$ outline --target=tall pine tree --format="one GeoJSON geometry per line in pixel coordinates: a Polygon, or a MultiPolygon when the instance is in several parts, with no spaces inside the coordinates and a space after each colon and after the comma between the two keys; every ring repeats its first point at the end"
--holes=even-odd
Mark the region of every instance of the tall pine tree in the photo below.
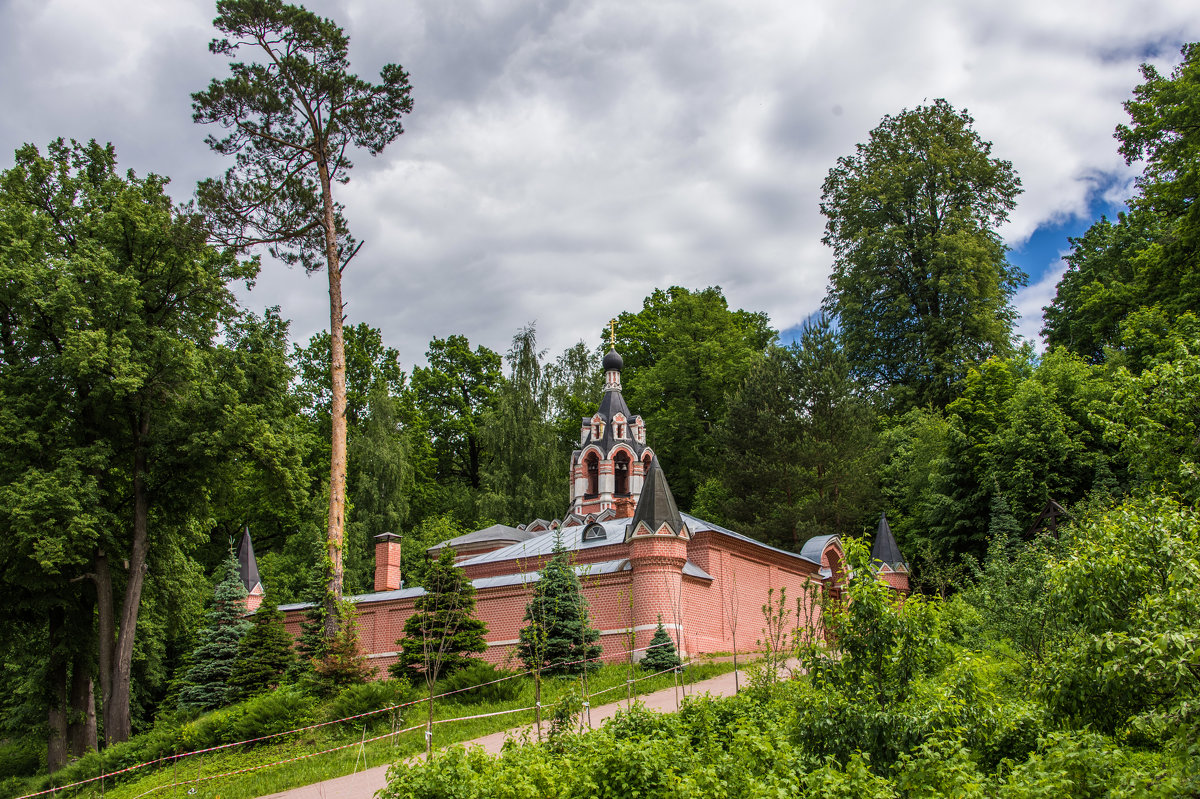
{"type": "Polygon", "coordinates": [[[208,613],[208,626],[201,632],[200,641],[192,655],[192,665],[184,677],[185,684],[179,693],[179,706],[209,710],[229,704],[236,694],[229,683],[242,639],[249,625],[244,619],[246,592],[238,573],[238,563],[232,552],[221,566],[220,577],[214,591],[214,601],[208,613]]]}

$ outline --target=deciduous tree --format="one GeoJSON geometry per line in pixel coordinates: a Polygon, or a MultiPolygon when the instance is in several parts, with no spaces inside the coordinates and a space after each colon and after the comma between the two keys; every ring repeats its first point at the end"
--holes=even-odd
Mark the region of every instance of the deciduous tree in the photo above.
{"type": "MultiPolygon", "coordinates": [[[[146,583],[164,578],[199,543],[213,476],[232,451],[215,444],[240,411],[236,392],[227,393],[213,349],[217,331],[237,313],[227,281],[252,278],[257,268],[207,246],[204,230],[197,217],[172,207],[163,178],[118,174],[114,149],[94,143],[68,145],[60,140],[51,145],[45,157],[30,145],[18,150],[15,166],[0,177],[0,212],[4,217],[2,298],[0,302],[4,401],[0,525],[9,544],[0,556],[8,585],[29,590],[28,597],[94,604],[97,641],[96,665],[104,708],[104,735],[111,742],[131,735],[130,687],[137,629],[146,583]],[[95,590],[84,592],[80,579],[91,579],[95,590]]],[[[55,600],[39,606],[42,615],[62,603],[55,600]]],[[[82,646],[89,636],[76,634],[71,640],[82,646]]]]}
{"type": "Polygon", "coordinates": [[[716,448],[712,433],[726,415],[726,395],[734,392],[775,336],[766,314],[730,309],[719,286],[693,291],[676,286],[665,290],[657,289],[646,299],[639,313],[623,312],[616,323],[616,345],[624,360],[623,390],[631,410],[646,419],[648,442],[671,473],[672,489],[681,507],[690,507],[699,484],[710,473],[716,448]]]}
{"type": "Polygon", "coordinates": [[[542,353],[537,350],[536,329],[530,324],[515,335],[507,356],[510,372],[497,391],[493,407],[485,414],[483,436],[489,456],[484,472],[481,506],[484,515],[514,525],[541,517],[552,518],[562,513],[568,502],[567,488],[564,475],[568,469],[567,455],[559,445],[551,415],[551,388],[542,353]]]}
{"type": "Polygon", "coordinates": [[[798,344],[770,349],[728,401],[727,417],[715,432],[722,467],[714,478],[721,483],[720,514],[738,529],[777,546],[797,551],[815,534],[859,534],[863,523],[877,511],[879,457],[874,412],[852,377],[850,366],[827,320],[823,318],[805,326],[798,344]]]}
{"type": "Polygon", "coordinates": [[[1122,321],[1140,309],[1155,308],[1170,322],[1187,312],[1200,312],[1200,215],[1200,107],[1195,100],[1200,94],[1200,43],[1190,43],[1182,48],[1183,61],[1166,77],[1150,64],[1142,65],[1143,83],[1134,89],[1133,98],[1123,103],[1131,124],[1118,126],[1115,134],[1127,163],[1146,162],[1128,209],[1114,222],[1101,218],[1079,239],[1073,239],[1066,272],[1058,285],[1054,301],[1046,308],[1044,333],[1049,344],[1064,346],[1096,363],[1108,359],[1107,350],[1124,350],[1122,321]]]}
{"type": "Polygon", "coordinates": [[[1006,261],[1006,249],[996,230],[1013,208],[1021,184],[1010,162],[992,157],[991,146],[972,128],[973,118],[940,99],[931,104],[885,117],[851,156],[840,157],[823,184],[821,210],[827,219],[824,242],[833,248],[835,260],[824,308],[837,319],[849,358],[867,384],[890,397],[893,407],[900,411],[929,404],[942,408],[954,398],[969,366],[1012,351],[1013,294],[1025,281],[1025,275],[1006,261]]]}
{"type": "Polygon", "coordinates": [[[497,353],[481,345],[472,350],[469,341],[462,335],[452,335],[445,339],[433,338],[426,353],[428,367],[414,367],[412,378],[414,402],[418,411],[423,417],[433,441],[439,479],[457,479],[476,491],[480,486],[484,455],[481,433],[483,416],[493,403],[493,396],[501,380],[501,358],[497,353]]]}

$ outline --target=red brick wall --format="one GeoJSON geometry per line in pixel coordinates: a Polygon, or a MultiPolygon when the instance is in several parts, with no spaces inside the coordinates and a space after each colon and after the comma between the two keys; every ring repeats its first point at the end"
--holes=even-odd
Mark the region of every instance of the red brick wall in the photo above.
{"type": "MultiPolygon", "coordinates": [[[[804,585],[811,583],[819,591],[820,582],[816,565],[707,531],[699,533],[689,542],[672,536],[654,536],[588,550],[580,553],[588,563],[630,557],[632,570],[582,578],[584,595],[589,600],[592,625],[601,631],[600,641],[605,659],[622,659],[632,618],[638,648],[648,644],[660,615],[674,638],[678,635],[687,654],[758,650],[764,624],[762,609],[772,588],[776,597],[785,588],[791,625],[795,623],[797,599],[805,600],[804,585]],[[715,579],[711,580],[681,576],[685,559],[689,559],[715,579]]],[[[480,589],[477,593],[477,614],[488,626],[489,649],[484,656],[488,661],[520,667],[514,651],[533,584],[480,589]]],[[[397,641],[402,635],[404,622],[413,612],[413,598],[359,604],[360,638],[381,678],[396,659],[397,641]]],[[[467,573],[474,578],[512,573],[514,562],[471,567],[467,573]]],[[[285,627],[297,637],[303,611],[287,611],[285,627]]],[[[523,565],[531,572],[539,568],[544,558],[523,565]]],[[[806,602],[800,610],[806,617],[810,609],[806,602]]]]}

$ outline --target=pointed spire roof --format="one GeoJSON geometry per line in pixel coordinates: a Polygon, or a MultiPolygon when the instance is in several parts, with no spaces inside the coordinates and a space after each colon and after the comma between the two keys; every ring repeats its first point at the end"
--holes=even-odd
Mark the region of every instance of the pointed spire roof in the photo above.
{"type": "Polygon", "coordinates": [[[640,522],[644,522],[651,531],[657,531],[665,522],[676,535],[682,534],[685,529],[684,523],[657,457],[653,457],[649,465],[634,514],[627,528],[626,541],[632,538],[640,522]]]}
{"type": "Polygon", "coordinates": [[[239,567],[239,574],[241,581],[249,593],[257,586],[261,586],[261,581],[249,531],[248,524],[244,529],[243,535],[238,547],[237,556],[239,567]]]}
{"type": "Polygon", "coordinates": [[[904,560],[889,525],[884,511],[881,515],[878,525],[871,554],[873,562],[882,563],[893,569],[902,568],[907,568],[904,560]]]}

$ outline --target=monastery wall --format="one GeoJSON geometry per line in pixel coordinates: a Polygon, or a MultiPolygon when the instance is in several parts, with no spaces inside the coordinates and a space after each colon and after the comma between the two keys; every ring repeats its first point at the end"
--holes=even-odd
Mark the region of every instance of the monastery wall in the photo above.
{"type": "MultiPolygon", "coordinates": [[[[756,651],[763,636],[763,607],[772,588],[776,599],[784,589],[793,628],[799,598],[806,622],[819,620],[809,618],[811,594],[822,589],[815,565],[703,530],[687,543],[677,539],[644,541],[631,570],[581,577],[584,596],[589,601],[591,622],[601,633],[602,659],[623,660],[632,622],[637,648],[646,646],[654,632],[659,614],[672,638],[680,641],[682,651],[689,655],[756,651]],[[711,576],[712,580],[681,574],[684,555],[711,576]],[[806,595],[805,586],[811,584],[814,588],[806,595]]],[[[476,596],[477,616],[488,625],[486,661],[519,669],[516,647],[533,585],[519,584],[478,589],[476,596]]],[[[404,623],[414,611],[415,596],[358,604],[360,641],[381,678],[398,658],[397,640],[402,637],[404,623]]],[[[615,560],[634,554],[626,544],[588,549],[588,562],[615,560]]],[[[470,567],[472,578],[512,573],[512,561],[485,565],[488,573],[478,574],[479,567],[470,567]]],[[[295,609],[285,612],[285,627],[298,638],[304,611],[295,609]]]]}

